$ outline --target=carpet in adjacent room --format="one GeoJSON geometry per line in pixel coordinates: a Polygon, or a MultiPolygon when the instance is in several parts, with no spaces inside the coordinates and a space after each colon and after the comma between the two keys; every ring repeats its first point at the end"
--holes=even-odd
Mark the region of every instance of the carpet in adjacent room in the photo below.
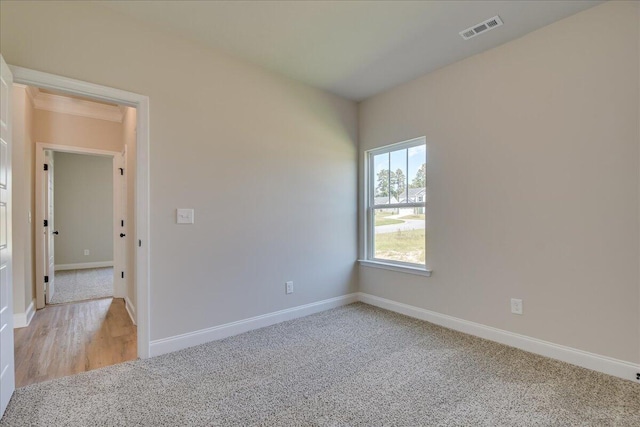
{"type": "Polygon", "coordinates": [[[55,291],[51,299],[50,304],[59,304],[113,296],[113,267],[99,268],[72,270],[63,270],[55,272],[55,291]]]}

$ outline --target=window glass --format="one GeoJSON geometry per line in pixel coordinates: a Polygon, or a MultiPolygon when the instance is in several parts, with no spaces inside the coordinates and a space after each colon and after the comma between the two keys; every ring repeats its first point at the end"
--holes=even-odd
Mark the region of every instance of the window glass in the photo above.
{"type": "Polygon", "coordinates": [[[426,170],[426,145],[424,137],[416,140],[377,149],[369,153],[370,169],[368,180],[368,192],[374,196],[369,200],[368,215],[367,250],[369,259],[392,263],[416,265],[424,267],[426,263],[426,201],[427,197],[426,170]]]}
{"type": "Polygon", "coordinates": [[[395,210],[383,209],[375,209],[374,246],[374,258],[387,261],[396,261],[415,264],[425,264],[425,215],[416,212],[424,208],[400,208],[395,210]]]}
{"type": "Polygon", "coordinates": [[[374,190],[375,198],[375,204],[390,204],[389,181],[389,152],[374,156],[374,160],[375,186],[374,190]]]}

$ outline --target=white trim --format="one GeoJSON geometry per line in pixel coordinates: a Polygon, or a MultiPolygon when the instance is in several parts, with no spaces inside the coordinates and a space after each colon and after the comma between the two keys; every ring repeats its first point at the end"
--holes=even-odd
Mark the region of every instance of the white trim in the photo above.
{"type": "Polygon", "coordinates": [[[13,317],[14,321],[14,329],[21,328],[29,326],[29,325],[35,314],[35,299],[33,299],[27,309],[25,313],[14,313],[13,317]]]}
{"type": "Polygon", "coordinates": [[[119,152],[106,150],[64,145],[58,144],[54,144],[43,142],[36,142],[37,148],[43,151],[46,150],[51,150],[57,152],[73,153],[99,156],[112,157],[116,156],[120,154],[119,152]]]}
{"type": "Polygon", "coordinates": [[[366,152],[373,156],[380,154],[383,154],[388,152],[411,148],[422,145],[426,144],[426,136],[419,136],[411,139],[399,142],[368,150],[366,152]]]}
{"type": "Polygon", "coordinates": [[[148,102],[148,97],[134,93],[114,88],[98,85],[91,83],[56,75],[13,65],[8,65],[14,76],[18,75],[18,83],[29,86],[40,88],[50,89],[101,101],[111,102],[115,104],[124,104],[129,106],[136,107],[146,99],[148,102]]]}
{"type": "Polygon", "coordinates": [[[410,274],[419,275],[429,277],[432,275],[432,271],[420,267],[404,266],[399,263],[395,264],[382,262],[373,260],[358,260],[359,264],[363,266],[377,268],[394,271],[410,274]]]}
{"type": "Polygon", "coordinates": [[[130,242],[133,242],[134,236],[127,231],[129,222],[126,216],[127,193],[134,190],[129,187],[127,182],[126,159],[126,144],[123,151],[114,157],[113,184],[114,196],[113,235],[114,239],[113,243],[114,263],[114,297],[119,298],[123,298],[127,296],[128,292],[128,287],[129,273],[127,269],[127,250],[130,242]],[[121,233],[127,235],[123,238],[119,237],[121,233]],[[121,221],[125,221],[124,226],[121,225],[121,221]],[[122,167],[122,174],[119,172],[122,167]]]}
{"type": "Polygon", "coordinates": [[[448,328],[524,350],[533,353],[610,375],[640,383],[636,378],[636,374],[640,372],[640,365],[549,342],[523,335],[465,320],[368,294],[359,292],[359,301],[388,310],[426,321],[448,328]]]}
{"type": "Polygon", "coordinates": [[[128,296],[124,298],[125,302],[125,307],[134,325],[137,325],[136,318],[136,313],[135,308],[128,296]]]}
{"type": "Polygon", "coordinates": [[[150,286],[149,279],[150,275],[149,238],[150,229],[149,212],[149,147],[150,143],[149,132],[149,98],[143,95],[33,70],[15,66],[9,66],[14,76],[14,81],[27,85],[56,90],[89,98],[137,108],[136,167],[136,218],[135,239],[142,242],[135,252],[136,278],[135,282],[138,326],[137,330],[138,342],[137,348],[139,358],[148,358],[150,353],[150,315],[149,304],[150,286]]]}
{"type": "Polygon", "coordinates": [[[44,93],[35,88],[31,94],[35,109],[77,116],[121,123],[123,119],[123,111],[119,106],[113,105],[108,105],[91,101],[68,97],[63,95],[44,93]]]}
{"type": "Polygon", "coordinates": [[[136,312],[138,343],[138,355],[141,359],[150,357],[150,293],[151,289],[150,280],[150,197],[149,175],[150,167],[149,144],[150,144],[149,135],[150,122],[149,99],[145,96],[137,102],[136,145],[136,159],[135,218],[128,218],[129,222],[136,220],[134,239],[139,240],[140,244],[136,246],[135,257],[135,266],[136,275],[134,284],[136,295],[136,312]]]}
{"type": "Polygon", "coordinates": [[[86,269],[99,268],[114,267],[114,261],[104,261],[100,262],[75,263],[69,264],[55,264],[55,271],[68,270],[86,269]]]}
{"type": "Polygon", "coordinates": [[[124,177],[120,172],[119,167],[124,169],[121,152],[117,152],[112,159],[112,178],[113,200],[112,228],[113,232],[113,261],[114,265],[113,280],[114,298],[124,298],[127,293],[127,288],[125,280],[121,273],[128,277],[126,266],[126,258],[123,252],[123,245],[126,246],[126,241],[133,236],[124,239],[118,236],[122,231],[120,228],[120,224],[123,200],[126,198],[126,192],[128,189],[125,181],[125,188],[120,184],[124,177]],[[125,196],[123,199],[123,191],[125,196]]]}
{"type": "MultiPolygon", "coordinates": [[[[427,206],[426,199],[421,202],[408,202],[408,192],[409,188],[407,185],[407,203],[401,203],[375,204],[375,174],[374,159],[376,155],[389,153],[401,150],[425,145],[425,166],[428,162],[427,145],[427,136],[420,136],[408,140],[364,151],[364,159],[362,182],[358,184],[362,186],[362,210],[357,215],[362,219],[363,229],[362,242],[362,259],[371,262],[368,266],[384,268],[392,270],[391,266],[396,265],[401,268],[394,271],[409,272],[405,267],[407,263],[393,261],[383,262],[375,258],[374,250],[375,230],[375,209],[398,209],[414,207],[422,207],[426,213],[427,206]],[[379,265],[384,263],[384,267],[379,265]]],[[[427,277],[431,274],[425,259],[424,268],[409,265],[409,268],[416,268],[428,272],[427,277]]],[[[425,216],[425,252],[427,249],[427,216],[425,216]]],[[[407,152],[405,173],[409,174],[409,157],[407,152]]]]}
{"type": "Polygon", "coordinates": [[[171,352],[236,335],[253,330],[316,313],[341,306],[353,303],[358,301],[358,293],[350,294],[278,311],[200,330],[157,340],[151,341],[150,348],[151,357],[171,352]]]}

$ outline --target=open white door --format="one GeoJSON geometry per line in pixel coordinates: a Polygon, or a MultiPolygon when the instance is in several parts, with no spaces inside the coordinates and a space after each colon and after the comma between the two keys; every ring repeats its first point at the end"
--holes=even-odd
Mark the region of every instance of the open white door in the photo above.
{"type": "Polygon", "coordinates": [[[46,222],[44,228],[44,244],[45,264],[44,268],[45,274],[45,302],[49,304],[55,292],[55,260],[54,251],[55,245],[54,239],[58,232],[55,228],[54,217],[54,159],[52,150],[45,150],[45,163],[47,166],[45,173],[46,179],[45,204],[46,222]]]}
{"type": "Polygon", "coordinates": [[[2,56],[0,54],[0,418],[4,412],[15,389],[13,325],[12,294],[12,238],[11,231],[12,227],[11,212],[11,138],[11,117],[12,75],[2,56]]]}
{"type": "Polygon", "coordinates": [[[114,297],[119,298],[125,298],[127,294],[129,275],[126,270],[127,250],[127,234],[128,222],[126,206],[127,200],[126,173],[127,169],[126,160],[126,148],[118,155],[114,157],[114,163],[115,167],[114,174],[114,228],[115,235],[114,250],[114,297]]]}

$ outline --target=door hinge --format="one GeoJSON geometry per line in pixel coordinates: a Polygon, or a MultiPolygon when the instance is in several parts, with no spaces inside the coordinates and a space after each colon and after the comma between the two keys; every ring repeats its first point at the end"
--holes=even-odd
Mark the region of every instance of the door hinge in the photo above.
{"type": "Polygon", "coordinates": [[[120,171],[120,175],[124,175],[124,168],[119,168],[120,171]]]}
{"type": "Polygon", "coordinates": [[[44,165],[44,171],[48,171],[48,166],[49,166],[46,162],[44,165]]]}
{"type": "Polygon", "coordinates": [[[44,222],[44,227],[47,227],[48,225],[48,220],[45,219],[44,222]]]}
{"type": "Polygon", "coordinates": [[[121,278],[124,279],[124,273],[122,270],[121,274],[121,278]]]}
{"type": "Polygon", "coordinates": [[[49,276],[45,275],[44,278],[44,282],[47,283],[49,282],[49,276]]]}

